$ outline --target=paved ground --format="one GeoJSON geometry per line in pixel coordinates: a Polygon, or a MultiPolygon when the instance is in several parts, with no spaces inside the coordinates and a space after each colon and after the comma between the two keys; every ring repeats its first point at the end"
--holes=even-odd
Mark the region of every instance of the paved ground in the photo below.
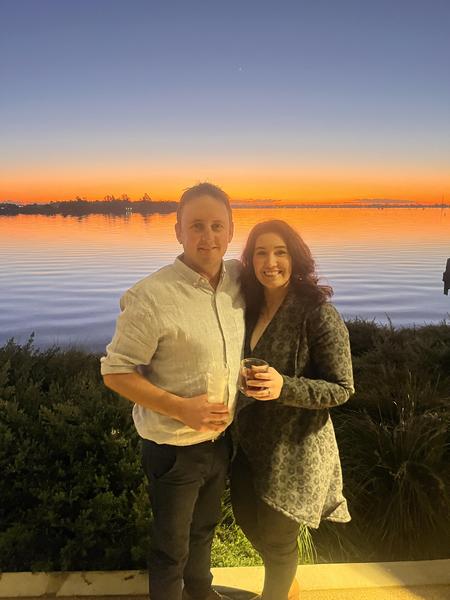
{"type": "Polygon", "coordinates": [[[304,592],[301,596],[301,600],[450,600],[450,586],[423,586],[411,588],[382,588],[359,590],[334,590],[329,592],[325,591],[312,591],[304,592]]]}
{"type": "MultiPolygon", "coordinates": [[[[301,593],[301,600],[450,600],[450,586],[434,586],[422,586],[407,588],[388,587],[384,588],[373,588],[361,590],[355,589],[344,590],[320,591],[305,591],[301,593]]],[[[148,600],[148,596],[99,596],[93,597],[79,596],[77,597],[64,597],[64,600],[148,600]]],[[[245,592],[235,592],[227,590],[229,596],[235,600],[247,600],[253,595],[245,592]]],[[[39,598],[29,598],[25,600],[43,600],[44,596],[39,598]]],[[[2,600],[19,600],[16,598],[14,599],[2,598],[2,600]]],[[[51,597],[55,600],[55,595],[51,597]]]]}
{"type": "MultiPolygon", "coordinates": [[[[385,587],[361,589],[317,590],[309,590],[301,592],[300,600],[450,600],[450,586],[436,586],[420,586],[407,588],[403,587],[385,587]]],[[[252,594],[242,593],[234,593],[223,588],[223,593],[227,593],[234,600],[247,600],[252,597],[252,594]]]]}

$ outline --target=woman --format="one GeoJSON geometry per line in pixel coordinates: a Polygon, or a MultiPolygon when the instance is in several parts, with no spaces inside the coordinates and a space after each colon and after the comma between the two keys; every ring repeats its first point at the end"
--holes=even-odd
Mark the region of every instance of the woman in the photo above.
{"type": "Polygon", "coordinates": [[[354,391],[348,333],[340,315],[329,302],[332,292],[331,287],[318,285],[314,262],[309,249],[299,235],[285,221],[273,220],[257,224],[250,233],[243,255],[242,286],[247,305],[247,325],[246,356],[264,359],[270,365],[267,372],[257,372],[247,384],[257,388],[240,397],[235,424],[235,432],[239,446],[232,468],[231,495],[236,521],[262,556],[265,567],[265,581],[261,599],[266,600],[290,600],[299,597],[295,574],[297,563],[297,539],[300,523],[316,529],[322,519],[343,522],[350,521],[346,501],[342,494],[342,479],[339,455],[329,409],[346,402],[354,391]]]}

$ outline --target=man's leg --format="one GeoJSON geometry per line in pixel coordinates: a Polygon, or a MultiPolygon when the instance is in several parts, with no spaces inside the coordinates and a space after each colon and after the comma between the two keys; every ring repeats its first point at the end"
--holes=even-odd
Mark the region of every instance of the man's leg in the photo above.
{"type": "Polygon", "coordinates": [[[192,518],[199,491],[203,481],[203,465],[189,464],[189,451],[191,447],[177,447],[169,445],[160,445],[144,439],[142,445],[142,457],[143,467],[149,482],[149,494],[153,515],[153,528],[149,561],[149,588],[151,600],[181,600],[183,571],[188,558],[190,533],[192,518]]]}
{"type": "Polygon", "coordinates": [[[229,461],[231,449],[229,440],[224,436],[217,441],[199,444],[200,448],[193,450],[202,454],[196,460],[193,455],[192,460],[197,461],[201,460],[205,468],[205,476],[203,485],[200,489],[194,511],[190,533],[189,557],[184,570],[184,582],[186,591],[192,599],[201,600],[206,598],[211,588],[212,575],[210,571],[211,549],[215,528],[221,517],[221,497],[225,488],[229,465],[229,461]]]}

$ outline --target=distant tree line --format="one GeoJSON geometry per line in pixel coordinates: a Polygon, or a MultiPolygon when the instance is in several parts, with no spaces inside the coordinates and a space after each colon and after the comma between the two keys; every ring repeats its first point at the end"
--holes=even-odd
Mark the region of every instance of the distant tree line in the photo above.
{"type": "Polygon", "coordinates": [[[20,214],[58,215],[59,214],[67,216],[80,216],[92,214],[105,214],[122,215],[132,213],[144,214],[163,213],[165,214],[177,211],[178,203],[173,201],[153,201],[147,193],[137,201],[131,201],[125,193],[119,198],[109,195],[105,196],[103,200],[97,201],[89,201],[85,198],[78,197],[74,200],[68,201],[53,202],[42,204],[37,203],[25,205],[21,205],[9,203],[0,203],[0,216],[14,216],[20,214]]]}

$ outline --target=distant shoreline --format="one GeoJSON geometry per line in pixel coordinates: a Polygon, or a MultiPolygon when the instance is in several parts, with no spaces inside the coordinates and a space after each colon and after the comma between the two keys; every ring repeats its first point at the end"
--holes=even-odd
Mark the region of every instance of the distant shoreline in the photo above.
{"type": "MultiPolygon", "coordinates": [[[[172,201],[160,201],[144,200],[136,201],[113,199],[111,200],[95,201],[79,200],[55,202],[40,204],[36,203],[24,205],[6,202],[0,204],[0,216],[13,216],[25,214],[32,215],[46,215],[81,216],[96,214],[124,216],[132,214],[148,215],[153,214],[169,214],[177,211],[178,202],[172,201]]],[[[431,208],[438,209],[450,208],[450,204],[437,203],[433,204],[402,203],[388,202],[384,203],[375,201],[350,204],[320,204],[306,203],[300,204],[232,203],[232,207],[236,209],[369,209],[427,209],[431,208]]]]}
{"type": "Polygon", "coordinates": [[[178,206],[178,202],[168,201],[160,201],[142,200],[133,202],[129,200],[111,199],[112,200],[95,201],[79,200],[69,201],[53,202],[45,204],[35,204],[22,205],[10,203],[0,203],[0,216],[13,216],[21,214],[34,214],[51,216],[55,215],[74,216],[83,216],[91,214],[117,215],[122,216],[134,213],[145,215],[154,214],[165,214],[176,212],[178,206]]]}
{"type": "Polygon", "coordinates": [[[299,209],[340,209],[344,208],[349,209],[361,209],[370,208],[383,209],[416,208],[420,209],[429,208],[450,208],[450,204],[418,204],[414,203],[408,204],[404,203],[398,204],[387,203],[359,204],[301,204],[275,204],[271,205],[267,204],[257,204],[253,205],[245,204],[232,203],[232,208],[237,208],[280,209],[292,208],[299,209]]]}

